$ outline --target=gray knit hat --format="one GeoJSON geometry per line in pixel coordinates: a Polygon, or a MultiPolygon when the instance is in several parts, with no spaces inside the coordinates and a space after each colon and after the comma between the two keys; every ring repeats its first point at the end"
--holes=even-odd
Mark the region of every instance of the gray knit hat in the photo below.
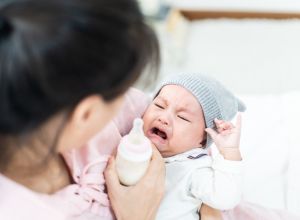
{"type": "MultiPolygon", "coordinates": [[[[178,85],[183,87],[192,93],[196,97],[200,104],[202,108],[204,115],[206,126],[206,128],[215,128],[214,120],[215,118],[228,121],[232,119],[238,111],[242,112],[246,110],[244,103],[236,97],[218,81],[208,76],[200,74],[171,74],[164,79],[159,85],[154,93],[156,97],[164,85],[178,85]]],[[[211,136],[207,135],[206,147],[209,147],[212,142],[211,136]]]]}

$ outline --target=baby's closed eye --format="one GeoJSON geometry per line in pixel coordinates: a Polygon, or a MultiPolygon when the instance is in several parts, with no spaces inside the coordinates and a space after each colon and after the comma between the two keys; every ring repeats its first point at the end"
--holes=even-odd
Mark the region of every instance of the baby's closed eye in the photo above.
{"type": "Polygon", "coordinates": [[[154,104],[155,106],[161,109],[165,109],[164,108],[161,104],[155,103],[154,104]]]}
{"type": "Polygon", "coordinates": [[[190,122],[192,121],[189,120],[185,117],[181,115],[178,115],[179,118],[185,121],[190,122]]]}

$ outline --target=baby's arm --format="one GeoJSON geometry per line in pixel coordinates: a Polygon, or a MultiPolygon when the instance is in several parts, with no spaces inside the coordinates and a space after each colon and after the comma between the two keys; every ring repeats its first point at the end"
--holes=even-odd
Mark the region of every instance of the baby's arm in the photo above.
{"type": "Polygon", "coordinates": [[[217,128],[217,132],[210,128],[206,130],[212,138],[220,153],[216,152],[212,155],[212,167],[203,168],[193,174],[191,189],[191,193],[196,197],[202,200],[202,202],[214,208],[223,210],[232,208],[240,202],[241,198],[242,165],[241,156],[239,148],[240,143],[241,123],[241,115],[238,114],[235,127],[232,123],[216,119],[215,122],[217,128]]]}
{"type": "Polygon", "coordinates": [[[213,159],[209,157],[203,159],[212,160],[211,165],[204,168],[200,168],[194,172],[191,179],[190,192],[192,196],[200,200],[204,203],[216,209],[222,210],[226,210],[234,208],[240,201],[242,194],[241,189],[242,175],[242,161],[235,161],[225,160],[222,155],[218,154],[219,155],[214,155],[213,159]]]}
{"type": "Polygon", "coordinates": [[[215,123],[217,128],[217,132],[211,128],[207,128],[206,131],[211,137],[221,153],[225,159],[230,160],[242,160],[239,148],[240,143],[241,127],[241,117],[240,112],[237,116],[236,124],[235,127],[232,123],[216,119],[215,118],[215,123]]]}

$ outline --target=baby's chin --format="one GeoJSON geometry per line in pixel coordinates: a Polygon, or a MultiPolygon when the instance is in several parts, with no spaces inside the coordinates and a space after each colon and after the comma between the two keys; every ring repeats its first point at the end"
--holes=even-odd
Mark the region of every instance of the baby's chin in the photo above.
{"type": "Polygon", "coordinates": [[[166,149],[166,145],[162,145],[157,139],[152,137],[153,138],[149,137],[148,137],[152,144],[155,146],[162,156],[163,157],[168,157],[164,155],[166,155],[166,154],[164,150],[166,149]]]}
{"type": "Polygon", "coordinates": [[[152,142],[158,150],[163,158],[166,158],[171,157],[177,154],[173,153],[166,151],[166,146],[164,146],[156,145],[156,144],[152,142]]]}
{"type": "Polygon", "coordinates": [[[160,151],[161,156],[164,158],[172,157],[172,156],[176,155],[176,154],[168,152],[160,151]]]}

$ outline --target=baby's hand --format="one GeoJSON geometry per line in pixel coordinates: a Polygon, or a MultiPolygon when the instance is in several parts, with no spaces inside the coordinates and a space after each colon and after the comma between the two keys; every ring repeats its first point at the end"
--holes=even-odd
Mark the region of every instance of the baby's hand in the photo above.
{"type": "Polygon", "coordinates": [[[210,128],[205,129],[206,131],[211,137],[218,148],[220,152],[224,157],[225,159],[232,160],[241,160],[241,157],[239,149],[240,142],[241,126],[241,116],[239,113],[237,116],[236,125],[234,126],[231,122],[227,122],[222,120],[215,119],[215,123],[217,128],[217,132],[214,130],[210,128]]]}

